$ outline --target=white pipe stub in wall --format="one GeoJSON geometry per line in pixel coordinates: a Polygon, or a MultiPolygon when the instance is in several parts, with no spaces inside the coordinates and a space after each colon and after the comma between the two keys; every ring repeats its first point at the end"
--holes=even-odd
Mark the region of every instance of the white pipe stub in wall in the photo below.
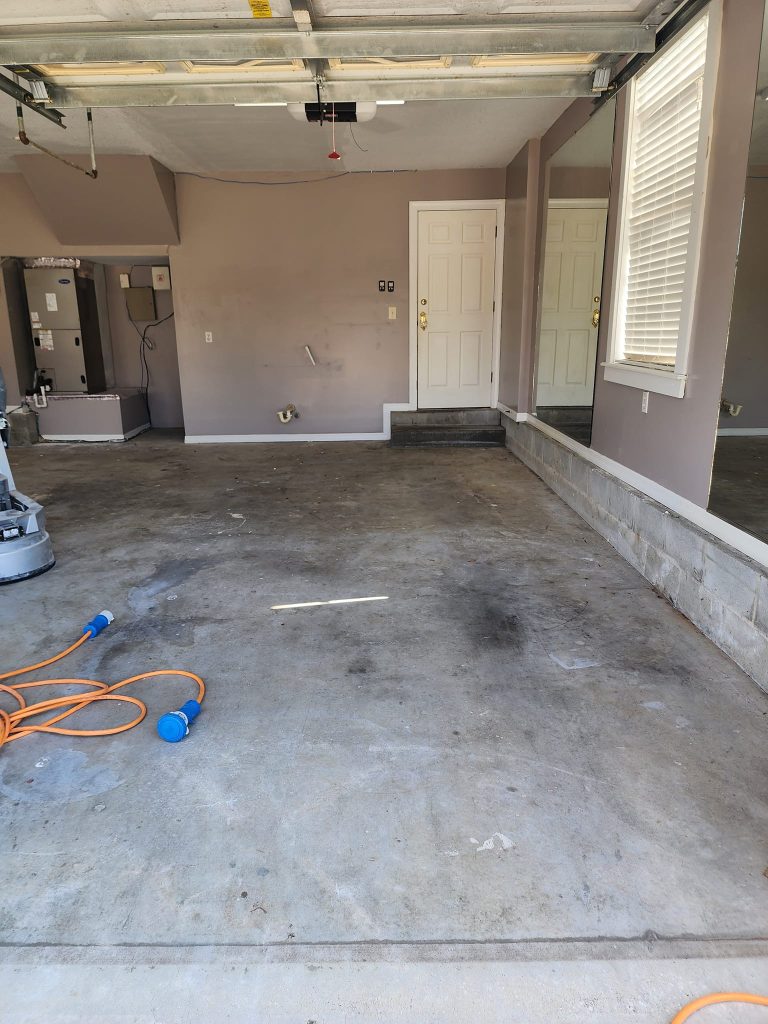
{"type": "Polygon", "coordinates": [[[724,398],[721,401],[721,412],[730,416],[735,417],[739,415],[743,408],[742,404],[733,403],[724,398]]]}
{"type": "Polygon", "coordinates": [[[294,404],[289,403],[285,408],[278,411],[276,415],[280,422],[284,424],[288,423],[293,419],[299,419],[299,414],[294,404]]]}

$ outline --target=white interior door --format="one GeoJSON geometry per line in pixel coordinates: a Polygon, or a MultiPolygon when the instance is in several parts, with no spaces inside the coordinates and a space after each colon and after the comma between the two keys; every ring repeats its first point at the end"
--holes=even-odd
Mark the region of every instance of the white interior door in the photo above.
{"type": "Polygon", "coordinates": [[[418,216],[417,314],[418,318],[418,408],[490,407],[493,352],[494,290],[497,212],[493,209],[452,211],[419,211],[418,216]]]}
{"type": "Polygon", "coordinates": [[[550,207],[548,212],[544,262],[536,401],[537,406],[592,406],[598,329],[593,322],[593,313],[599,309],[605,241],[606,209],[601,207],[550,207]]]}

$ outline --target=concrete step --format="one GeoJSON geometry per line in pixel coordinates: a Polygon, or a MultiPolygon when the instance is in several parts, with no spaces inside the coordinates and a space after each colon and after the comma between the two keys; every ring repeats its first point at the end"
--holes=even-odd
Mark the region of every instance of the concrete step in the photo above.
{"type": "Polygon", "coordinates": [[[491,425],[453,425],[423,424],[421,425],[397,425],[392,427],[391,445],[399,447],[413,446],[424,447],[472,446],[479,447],[504,447],[507,432],[503,427],[491,425]]]}
{"type": "Polygon", "coordinates": [[[473,409],[445,409],[402,411],[391,412],[391,420],[392,426],[453,425],[492,425],[497,426],[501,423],[499,410],[487,408],[477,408],[473,409]]]}
{"type": "Polygon", "coordinates": [[[538,406],[536,414],[539,419],[553,426],[590,424],[592,420],[592,406],[538,406]]]}

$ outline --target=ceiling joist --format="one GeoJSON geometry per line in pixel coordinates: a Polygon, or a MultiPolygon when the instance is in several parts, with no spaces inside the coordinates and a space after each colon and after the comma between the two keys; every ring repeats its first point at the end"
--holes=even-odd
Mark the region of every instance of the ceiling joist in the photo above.
{"type": "Polygon", "coordinates": [[[604,21],[587,23],[480,26],[383,27],[359,29],[274,30],[247,22],[241,25],[223,22],[165,22],[137,25],[58,25],[55,31],[20,26],[0,31],[0,65],[137,61],[206,60],[214,53],[217,59],[232,61],[247,59],[324,59],[334,57],[360,57],[574,53],[597,51],[608,54],[646,53],[654,50],[655,33],[650,26],[604,21]]]}

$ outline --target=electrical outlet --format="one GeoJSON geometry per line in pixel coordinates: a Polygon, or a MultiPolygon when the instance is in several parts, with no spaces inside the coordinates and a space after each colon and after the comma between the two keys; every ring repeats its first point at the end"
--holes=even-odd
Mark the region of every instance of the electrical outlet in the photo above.
{"type": "Polygon", "coordinates": [[[641,408],[641,412],[644,414],[648,414],[649,394],[648,390],[642,393],[641,408]]]}
{"type": "Polygon", "coordinates": [[[395,320],[397,316],[397,311],[395,306],[388,306],[388,320],[395,320]]]}
{"type": "Polygon", "coordinates": [[[205,338],[205,342],[209,344],[213,343],[213,333],[210,331],[206,331],[204,336],[205,338]]]}

